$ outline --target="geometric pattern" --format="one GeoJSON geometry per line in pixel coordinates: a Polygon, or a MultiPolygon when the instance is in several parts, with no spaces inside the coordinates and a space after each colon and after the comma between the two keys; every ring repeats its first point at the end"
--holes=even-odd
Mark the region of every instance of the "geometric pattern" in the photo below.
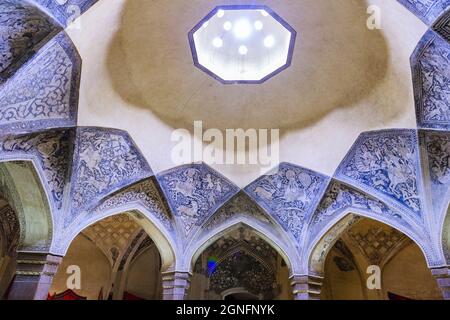
{"type": "Polygon", "coordinates": [[[348,234],[350,237],[358,246],[364,254],[368,261],[373,265],[381,265],[383,258],[387,256],[391,251],[395,249],[401,240],[405,238],[404,234],[392,228],[387,228],[379,227],[375,227],[368,230],[366,233],[356,232],[349,230],[348,234]]]}

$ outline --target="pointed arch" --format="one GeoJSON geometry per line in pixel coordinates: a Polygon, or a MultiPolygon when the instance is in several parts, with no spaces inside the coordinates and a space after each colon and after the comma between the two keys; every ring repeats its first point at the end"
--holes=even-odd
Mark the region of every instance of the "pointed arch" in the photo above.
{"type": "Polygon", "coordinates": [[[434,252],[432,246],[420,237],[409,230],[400,227],[383,217],[376,216],[372,213],[361,210],[356,210],[352,208],[349,208],[339,214],[328,223],[318,234],[314,239],[311,239],[307,245],[306,254],[303,258],[303,263],[308,263],[307,270],[312,274],[319,275],[323,275],[325,260],[329,252],[339,238],[352,226],[362,218],[367,218],[381,223],[387,225],[409,237],[421,250],[429,267],[433,266],[437,260],[434,252]]]}
{"type": "Polygon", "coordinates": [[[300,261],[296,249],[290,244],[281,241],[282,238],[270,228],[268,228],[252,219],[244,216],[241,216],[236,218],[218,226],[207,233],[206,232],[187,248],[183,260],[183,265],[186,270],[187,271],[191,272],[196,261],[203,251],[216,241],[225,235],[241,227],[245,227],[269,244],[284,260],[291,274],[295,274],[299,272],[300,261]]]}
{"type": "Polygon", "coordinates": [[[164,272],[176,268],[178,262],[176,258],[178,255],[178,246],[173,234],[146,208],[144,206],[137,204],[114,208],[104,212],[104,213],[84,220],[79,224],[58,237],[61,239],[61,244],[58,248],[58,252],[64,255],[77,235],[85,229],[106,218],[126,213],[136,221],[146,232],[156,245],[161,256],[162,266],[162,271],[164,272]]]}
{"type": "Polygon", "coordinates": [[[50,198],[43,183],[34,161],[0,161],[0,188],[3,192],[4,196],[18,216],[20,227],[20,231],[19,250],[40,251],[49,251],[53,237],[54,223],[50,198]]]}

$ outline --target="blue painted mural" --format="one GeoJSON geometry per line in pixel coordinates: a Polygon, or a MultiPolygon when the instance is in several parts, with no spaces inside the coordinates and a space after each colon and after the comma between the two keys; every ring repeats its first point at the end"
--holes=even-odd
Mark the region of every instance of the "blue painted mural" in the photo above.
{"type": "MultiPolygon", "coordinates": [[[[153,175],[152,171],[148,164],[127,133],[119,130],[100,128],[78,128],[75,145],[73,171],[71,179],[72,183],[71,196],[72,216],[81,210],[86,209],[94,204],[102,198],[113,192],[121,189],[128,185],[153,175]]],[[[74,218],[72,217],[66,217],[66,225],[74,218]]]]}
{"type": "Polygon", "coordinates": [[[205,164],[192,164],[175,168],[157,175],[158,180],[172,210],[174,214],[180,218],[182,222],[185,234],[188,235],[195,226],[200,226],[219,208],[240,190],[240,189],[218,173],[213,170],[205,164]]]}
{"type": "Polygon", "coordinates": [[[58,127],[76,126],[79,81],[80,77],[81,60],[72,43],[65,33],[61,32],[37,52],[29,61],[0,87],[0,134],[29,132],[58,127]]]}
{"type": "Polygon", "coordinates": [[[329,179],[327,177],[307,169],[283,162],[274,172],[260,178],[244,189],[253,199],[282,225],[286,231],[292,234],[296,240],[300,242],[303,228],[310,215],[319,201],[327,185],[329,179]]]}
{"type": "Polygon", "coordinates": [[[413,13],[427,24],[430,25],[450,6],[450,0],[397,0],[413,13]]]}
{"type": "Polygon", "coordinates": [[[357,186],[362,190],[370,194],[375,194],[386,201],[395,200],[395,203],[406,208],[420,221],[422,220],[421,203],[419,185],[421,179],[417,135],[415,130],[388,130],[382,131],[363,133],[358,139],[336,171],[336,177],[357,186]]]}

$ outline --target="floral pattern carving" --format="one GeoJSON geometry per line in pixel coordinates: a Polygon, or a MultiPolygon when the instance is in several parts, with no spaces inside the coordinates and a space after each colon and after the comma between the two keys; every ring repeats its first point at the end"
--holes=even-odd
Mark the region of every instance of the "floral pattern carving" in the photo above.
{"type": "Polygon", "coordinates": [[[434,132],[430,132],[425,135],[425,143],[429,161],[430,174],[434,184],[439,184],[444,185],[450,183],[450,136],[448,133],[434,132]]]}
{"type": "Polygon", "coordinates": [[[417,216],[421,216],[421,204],[419,196],[418,183],[419,171],[420,173],[417,146],[417,136],[415,132],[411,130],[393,130],[395,131],[379,132],[364,134],[359,138],[350,152],[337,171],[337,176],[352,182],[361,187],[364,191],[371,189],[381,193],[391,199],[395,200],[406,207],[412,210],[417,216]]]}
{"type": "Polygon", "coordinates": [[[7,79],[18,67],[14,65],[20,65],[20,62],[25,60],[34,53],[34,47],[39,43],[54,33],[58,28],[54,25],[50,19],[37,9],[22,1],[3,0],[0,6],[0,83],[7,79]],[[7,71],[10,66],[12,70],[7,71]]]}
{"type": "Polygon", "coordinates": [[[450,65],[450,44],[438,36],[430,30],[424,37],[413,55],[412,62],[417,118],[419,127],[424,128],[450,129],[450,79],[449,75],[450,65]]]}
{"type": "Polygon", "coordinates": [[[380,201],[339,182],[333,181],[328,188],[317,209],[312,218],[311,223],[313,232],[312,236],[316,236],[319,231],[322,228],[338,214],[343,210],[350,208],[360,209],[381,216],[394,219],[397,223],[404,224],[401,215],[392,211],[390,208],[380,201]]]}
{"type": "Polygon", "coordinates": [[[417,16],[429,25],[434,22],[434,20],[442,14],[450,4],[450,0],[397,0],[417,16]]]}
{"type": "Polygon", "coordinates": [[[172,221],[168,209],[164,204],[164,201],[161,197],[154,183],[151,179],[145,179],[145,180],[129,187],[122,191],[109,197],[105,200],[97,207],[91,211],[93,215],[100,214],[108,209],[120,207],[125,204],[136,203],[140,203],[156,216],[157,219],[169,230],[173,230],[172,221]]]}
{"type": "Polygon", "coordinates": [[[283,227],[286,231],[291,233],[299,242],[301,238],[301,233],[305,222],[319,200],[326,187],[328,180],[326,177],[309,170],[289,164],[283,163],[274,174],[267,175],[259,179],[250,185],[245,189],[251,197],[274,217],[283,227]]]}
{"type": "Polygon", "coordinates": [[[77,137],[75,149],[74,172],[72,179],[73,183],[72,196],[72,207],[74,211],[79,210],[93,204],[94,200],[109,193],[124,187],[130,184],[153,175],[152,171],[128,135],[124,132],[117,130],[94,128],[80,128],[77,133],[77,137]]]}
{"type": "Polygon", "coordinates": [[[75,126],[78,94],[80,59],[68,37],[62,32],[52,40],[35,55],[31,61],[24,66],[0,88],[0,134],[35,131],[44,128],[75,126]]]}
{"type": "Polygon", "coordinates": [[[195,225],[200,226],[207,220],[209,216],[240,190],[237,187],[213,170],[203,164],[194,164],[180,167],[179,167],[159,175],[158,179],[172,209],[176,216],[180,217],[183,224],[186,235],[188,235],[195,225]]]}
{"type": "Polygon", "coordinates": [[[218,226],[222,224],[228,220],[240,215],[247,216],[251,217],[267,225],[272,224],[272,222],[253,200],[248,197],[245,193],[241,192],[235,196],[218,210],[201,228],[205,231],[209,231],[218,226]]]}

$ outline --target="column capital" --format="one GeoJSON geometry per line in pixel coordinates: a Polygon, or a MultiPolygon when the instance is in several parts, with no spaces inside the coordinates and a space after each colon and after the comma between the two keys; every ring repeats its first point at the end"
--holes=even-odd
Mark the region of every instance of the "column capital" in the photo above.
{"type": "Polygon", "coordinates": [[[290,277],[290,279],[295,301],[296,300],[316,300],[320,299],[321,292],[323,283],[323,277],[318,276],[314,275],[294,275],[290,277]]]}
{"type": "Polygon", "coordinates": [[[436,280],[438,285],[442,291],[444,300],[450,300],[450,266],[446,266],[448,267],[443,267],[430,269],[433,276],[436,280]]]}
{"type": "Polygon", "coordinates": [[[189,272],[184,272],[173,271],[167,272],[162,273],[163,300],[185,300],[187,297],[188,291],[190,287],[190,281],[192,274],[189,272]]]}

